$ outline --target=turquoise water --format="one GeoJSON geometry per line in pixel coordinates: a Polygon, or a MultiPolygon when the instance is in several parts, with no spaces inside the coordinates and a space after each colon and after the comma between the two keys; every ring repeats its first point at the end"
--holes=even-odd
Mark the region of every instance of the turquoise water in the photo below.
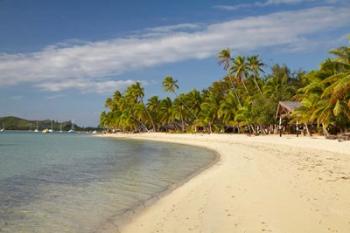
{"type": "Polygon", "coordinates": [[[167,189],[168,186],[179,182],[194,172],[210,163],[216,157],[213,152],[200,148],[183,145],[143,141],[92,137],[87,135],[69,134],[53,134],[6,132],[0,134],[0,232],[12,233],[17,232],[35,233],[76,232],[82,233],[101,232],[111,225],[127,211],[138,206],[155,195],[167,189]]]}

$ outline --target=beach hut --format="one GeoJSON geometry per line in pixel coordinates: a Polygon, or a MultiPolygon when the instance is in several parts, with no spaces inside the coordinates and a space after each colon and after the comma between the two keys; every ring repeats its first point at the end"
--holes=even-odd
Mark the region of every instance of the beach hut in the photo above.
{"type": "MultiPolygon", "coordinates": [[[[292,113],[294,110],[301,106],[300,102],[294,101],[279,101],[276,112],[276,119],[279,119],[279,129],[281,133],[282,127],[282,122],[288,123],[292,113]]],[[[297,132],[295,133],[298,133],[298,130],[296,130],[297,132]]],[[[292,131],[294,131],[293,129],[292,131]]]]}
{"type": "Polygon", "coordinates": [[[300,102],[294,101],[279,101],[276,113],[276,118],[279,119],[289,118],[292,112],[297,108],[301,106],[300,102]]]}

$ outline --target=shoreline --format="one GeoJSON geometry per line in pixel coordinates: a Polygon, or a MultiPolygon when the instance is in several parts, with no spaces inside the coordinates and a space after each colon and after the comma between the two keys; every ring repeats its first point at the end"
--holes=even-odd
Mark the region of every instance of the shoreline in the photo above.
{"type": "MultiPolygon", "coordinates": [[[[119,216],[118,215],[118,220],[113,219],[106,222],[97,232],[110,233],[121,233],[120,229],[122,229],[127,225],[132,223],[134,219],[141,215],[144,211],[151,207],[160,200],[188,182],[192,179],[216,164],[221,159],[221,155],[216,151],[212,149],[202,146],[190,145],[192,144],[177,142],[165,142],[168,143],[172,143],[177,144],[204,148],[210,151],[214,154],[215,158],[207,164],[201,167],[193,172],[182,180],[170,185],[163,190],[159,192],[154,194],[150,199],[143,201],[136,205],[131,207],[119,216]],[[114,230],[117,229],[117,231],[114,230]]],[[[154,139],[148,139],[130,138],[128,134],[99,134],[92,136],[111,138],[115,138],[131,140],[139,140],[143,141],[145,140],[161,142],[161,141],[154,139]]]]}
{"type": "Polygon", "coordinates": [[[132,139],[149,140],[178,143],[204,147],[218,152],[222,158],[213,165],[195,174],[179,185],[168,191],[148,205],[135,213],[119,228],[120,232],[130,233],[141,232],[262,232],[345,232],[350,229],[350,185],[350,143],[325,140],[327,139],[301,137],[297,138],[286,136],[281,138],[274,136],[249,137],[242,135],[167,134],[163,133],[145,133],[143,134],[117,134],[100,136],[132,139]]]}

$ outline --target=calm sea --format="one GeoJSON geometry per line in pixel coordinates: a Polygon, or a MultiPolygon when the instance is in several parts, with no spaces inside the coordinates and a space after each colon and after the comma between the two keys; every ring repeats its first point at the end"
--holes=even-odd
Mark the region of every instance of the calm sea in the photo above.
{"type": "Polygon", "coordinates": [[[138,206],[155,195],[165,190],[170,186],[183,180],[197,170],[209,164],[216,157],[213,152],[200,148],[183,145],[155,142],[92,137],[87,135],[71,134],[53,134],[6,132],[0,134],[0,232],[51,233],[62,232],[79,233],[100,232],[119,218],[127,211],[138,206]]]}

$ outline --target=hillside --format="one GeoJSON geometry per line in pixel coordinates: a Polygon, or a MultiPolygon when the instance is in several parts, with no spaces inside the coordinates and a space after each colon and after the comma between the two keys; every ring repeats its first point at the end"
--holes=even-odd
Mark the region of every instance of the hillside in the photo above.
{"type": "MultiPolygon", "coordinates": [[[[61,125],[62,123],[62,130],[66,131],[71,129],[71,125],[72,125],[71,121],[67,121],[63,122],[53,121],[49,119],[45,120],[39,120],[41,121],[23,119],[18,117],[12,116],[8,116],[4,117],[0,117],[0,128],[4,128],[3,127],[7,130],[32,130],[36,129],[38,123],[38,130],[42,130],[46,128],[51,128],[51,123],[52,121],[53,129],[56,130],[60,130],[61,125]]],[[[79,125],[74,124],[74,129],[77,130],[84,130],[83,128],[78,126],[79,125]]]]}

